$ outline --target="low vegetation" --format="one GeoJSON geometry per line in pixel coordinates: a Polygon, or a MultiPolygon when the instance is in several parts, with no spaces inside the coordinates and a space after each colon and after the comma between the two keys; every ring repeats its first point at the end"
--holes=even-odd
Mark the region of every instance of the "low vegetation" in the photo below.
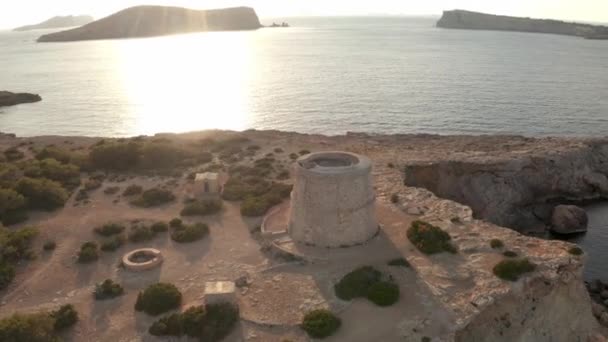
{"type": "Polygon", "coordinates": [[[288,198],[293,186],[280,183],[275,183],[270,186],[267,192],[261,195],[246,197],[241,206],[240,213],[244,216],[254,217],[261,216],[267,213],[270,208],[281,203],[284,199],[288,198]]]}
{"type": "Polygon", "coordinates": [[[512,259],[504,260],[500,262],[493,267],[493,273],[501,279],[509,281],[517,281],[523,274],[531,272],[535,270],[536,266],[532,263],[526,258],[521,259],[512,259]]]}
{"type": "Polygon", "coordinates": [[[571,247],[568,251],[568,253],[572,255],[579,256],[583,254],[584,253],[582,249],[579,247],[571,247]]]}
{"type": "Polygon", "coordinates": [[[205,199],[203,200],[195,200],[186,204],[180,213],[181,216],[202,216],[211,215],[219,212],[222,208],[222,201],[218,199],[205,199]]]}
{"type": "Polygon", "coordinates": [[[125,230],[125,226],[121,224],[115,223],[108,223],[104,225],[99,227],[94,228],[94,232],[101,236],[108,237],[114,235],[120,234],[125,230]]]}
{"type": "Polygon", "coordinates": [[[15,342],[57,342],[61,341],[59,334],[74,325],[78,320],[78,314],[72,305],[67,304],[52,312],[43,312],[28,314],[22,314],[16,313],[6,318],[0,320],[0,341],[15,342]]]}
{"type": "Polygon", "coordinates": [[[503,256],[511,258],[517,257],[519,255],[516,252],[509,250],[502,252],[503,256]]]}
{"type": "Polygon", "coordinates": [[[156,236],[156,232],[151,229],[151,228],[144,224],[138,224],[131,227],[128,234],[128,240],[133,243],[148,241],[152,239],[156,236]]]}
{"type": "Polygon", "coordinates": [[[40,179],[36,179],[28,177],[22,177],[16,185],[16,191],[23,196],[26,200],[27,205],[29,209],[36,209],[52,211],[58,208],[63,207],[69,196],[67,191],[62,187],[60,183],[44,178],[40,179]]]}
{"type": "Polygon", "coordinates": [[[157,283],[147,287],[144,291],[139,293],[137,299],[135,306],[135,311],[142,311],[155,316],[180,307],[182,299],[182,295],[175,285],[168,283],[157,283]]]}
{"type": "Polygon", "coordinates": [[[100,250],[104,251],[105,252],[110,252],[115,251],[124,245],[126,241],[125,237],[122,235],[117,235],[119,236],[114,236],[108,240],[105,241],[101,243],[100,250]]]}
{"type": "Polygon", "coordinates": [[[55,249],[56,247],[56,242],[54,241],[46,241],[43,245],[43,250],[47,251],[51,251],[55,249]]]}
{"type": "Polygon", "coordinates": [[[498,249],[504,247],[504,244],[502,240],[498,239],[492,239],[490,242],[490,244],[491,248],[496,249],[498,249]]]}
{"type": "Polygon", "coordinates": [[[304,316],[301,327],[311,338],[322,339],[332,335],[340,328],[341,324],[340,318],[334,315],[331,311],[321,309],[309,312],[304,316]]]}
{"type": "Polygon", "coordinates": [[[179,226],[173,227],[173,231],[171,234],[171,239],[176,242],[181,243],[188,243],[197,241],[203,238],[209,234],[209,228],[207,224],[201,223],[196,223],[191,225],[181,224],[179,226]]]}
{"type": "Polygon", "coordinates": [[[15,270],[16,264],[25,259],[28,259],[28,256],[31,252],[31,245],[34,239],[38,234],[38,230],[32,227],[19,229],[12,231],[0,226],[0,290],[4,289],[11,283],[15,276],[15,270]]]}
{"type": "Polygon", "coordinates": [[[399,195],[395,193],[391,195],[390,199],[391,203],[395,204],[399,202],[399,195]]]}
{"type": "Polygon", "coordinates": [[[199,339],[200,341],[219,342],[229,334],[235,326],[238,320],[238,309],[234,306],[228,303],[222,303],[220,304],[208,304],[204,306],[198,306],[192,307],[182,313],[175,313],[161,319],[153,323],[149,330],[149,334],[157,336],[173,336],[180,337],[185,335],[190,337],[199,339]]]}
{"type": "Polygon", "coordinates": [[[397,258],[395,259],[389,260],[387,263],[387,265],[392,266],[408,267],[407,268],[411,267],[410,263],[404,258],[397,258]]]}
{"type": "Polygon", "coordinates": [[[160,222],[156,222],[151,225],[150,228],[153,231],[151,232],[158,233],[167,232],[169,227],[167,223],[158,221],[160,222]]]}
{"type": "Polygon", "coordinates": [[[98,246],[96,242],[85,242],[81,247],[77,257],[78,262],[81,263],[90,263],[96,261],[99,257],[98,246]]]}
{"type": "Polygon", "coordinates": [[[107,279],[101,283],[96,284],[94,292],[94,298],[97,300],[103,300],[115,298],[124,294],[124,290],[122,286],[110,279],[107,279]]]}
{"type": "Polygon", "coordinates": [[[141,186],[137,185],[130,185],[123,191],[122,195],[125,196],[133,196],[141,194],[143,192],[143,188],[141,186]]]}
{"type": "Polygon", "coordinates": [[[398,285],[393,282],[385,281],[380,281],[371,285],[368,289],[366,294],[366,298],[375,304],[379,306],[389,306],[394,304],[399,300],[400,292],[398,285]]]}
{"type": "Polygon", "coordinates": [[[370,266],[363,266],[345,275],[334,287],[337,297],[343,300],[351,300],[355,298],[364,297],[379,306],[388,306],[392,305],[398,301],[400,296],[400,291],[398,286],[391,280],[384,280],[381,272],[370,266]]]}
{"type": "Polygon", "coordinates": [[[139,196],[130,202],[133,205],[146,208],[153,207],[169,203],[175,200],[175,195],[171,191],[163,189],[157,188],[153,188],[142,192],[139,196]]]}
{"type": "Polygon", "coordinates": [[[413,244],[422,252],[426,254],[432,254],[444,252],[455,253],[457,252],[456,248],[450,242],[451,238],[449,234],[441,229],[426,222],[417,220],[413,222],[407,233],[408,238],[412,244],[413,244]]]}

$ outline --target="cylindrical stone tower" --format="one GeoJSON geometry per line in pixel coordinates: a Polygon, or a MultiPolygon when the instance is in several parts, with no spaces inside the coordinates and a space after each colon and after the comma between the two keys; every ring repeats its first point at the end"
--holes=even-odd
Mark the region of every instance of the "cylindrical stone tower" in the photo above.
{"type": "Polygon", "coordinates": [[[298,159],[294,166],[295,182],[291,196],[291,204],[289,218],[288,232],[294,241],[325,247],[341,247],[350,246],[362,243],[370,239],[376,234],[378,227],[375,216],[375,198],[371,173],[372,166],[370,161],[367,157],[345,152],[321,152],[306,155],[298,159]]]}

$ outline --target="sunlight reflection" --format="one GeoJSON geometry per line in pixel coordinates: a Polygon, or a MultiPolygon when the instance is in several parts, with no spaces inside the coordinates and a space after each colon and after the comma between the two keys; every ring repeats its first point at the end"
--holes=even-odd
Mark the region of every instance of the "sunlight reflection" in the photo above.
{"type": "Polygon", "coordinates": [[[248,126],[249,89],[254,55],[251,48],[250,35],[245,32],[226,32],[224,33],[205,33],[121,41],[116,46],[117,60],[120,65],[116,68],[123,80],[124,90],[133,111],[134,120],[126,125],[134,125],[127,130],[148,134],[159,132],[181,132],[209,128],[241,130],[248,126]]]}

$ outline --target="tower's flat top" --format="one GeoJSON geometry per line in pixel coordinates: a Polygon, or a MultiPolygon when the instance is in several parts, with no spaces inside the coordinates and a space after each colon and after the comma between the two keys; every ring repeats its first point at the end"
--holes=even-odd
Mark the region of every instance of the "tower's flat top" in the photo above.
{"type": "Polygon", "coordinates": [[[217,180],[218,178],[218,173],[208,172],[204,172],[206,173],[197,173],[195,176],[195,181],[208,180],[217,180]]]}

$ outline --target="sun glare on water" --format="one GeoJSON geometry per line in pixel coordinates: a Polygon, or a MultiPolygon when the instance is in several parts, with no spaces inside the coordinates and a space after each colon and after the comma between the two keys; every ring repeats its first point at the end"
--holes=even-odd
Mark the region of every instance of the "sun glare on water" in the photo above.
{"type": "Polygon", "coordinates": [[[251,42],[252,36],[245,32],[208,33],[191,34],[145,39],[130,39],[117,42],[116,49],[117,71],[123,82],[125,94],[131,107],[134,120],[125,123],[127,130],[150,134],[161,132],[182,132],[205,128],[211,128],[241,130],[248,126],[248,91],[253,71],[254,54],[251,50],[251,42]]]}

